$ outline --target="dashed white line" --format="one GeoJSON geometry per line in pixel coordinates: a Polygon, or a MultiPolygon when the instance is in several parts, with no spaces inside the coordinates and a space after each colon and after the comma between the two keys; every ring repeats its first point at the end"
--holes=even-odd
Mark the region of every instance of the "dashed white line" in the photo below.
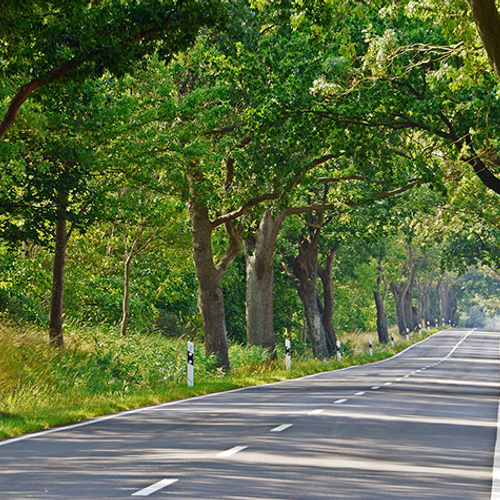
{"type": "Polygon", "coordinates": [[[335,401],[334,400],[334,404],[342,404],[346,402],[347,401],[349,400],[347,399],[339,399],[335,401]]]}
{"type": "Polygon", "coordinates": [[[387,382],[382,385],[386,386],[392,385],[392,382],[387,382]]]}
{"type": "Polygon", "coordinates": [[[145,497],[150,495],[178,481],[178,479],[163,479],[146,488],[140,490],[132,494],[131,496],[145,497]]]}
{"type": "Polygon", "coordinates": [[[370,388],[372,389],[370,390],[376,390],[380,389],[380,386],[375,386],[370,388]]]}
{"type": "Polygon", "coordinates": [[[247,446],[236,446],[232,448],[223,452],[217,454],[217,457],[221,458],[225,458],[233,455],[249,447],[247,446]]]}
{"type": "Polygon", "coordinates": [[[324,412],[324,409],[316,409],[308,413],[308,415],[314,415],[319,414],[324,412]]]}
{"type": "Polygon", "coordinates": [[[367,391],[363,391],[355,393],[356,396],[361,396],[367,393],[365,392],[367,391]]]}
{"type": "Polygon", "coordinates": [[[402,378],[396,378],[395,381],[398,382],[402,381],[404,379],[402,378]]]}
{"type": "Polygon", "coordinates": [[[281,432],[293,426],[293,424],[283,424],[279,426],[272,429],[271,428],[271,432],[281,432]]]}

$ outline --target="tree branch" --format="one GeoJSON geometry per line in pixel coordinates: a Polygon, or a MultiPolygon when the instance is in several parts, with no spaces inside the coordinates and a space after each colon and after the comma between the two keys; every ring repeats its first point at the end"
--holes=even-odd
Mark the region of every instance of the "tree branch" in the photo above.
{"type": "MultiPolygon", "coordinates": [[[[416,179],[405,186],[389,191],[385,191],[377,194],[370,199],[358,201],[349,201],[344,204],[350,207],[355,207],[369,204],[379,200],[387,198],[401,194],[411,189],[420,183],[416,179]]],[[[308,213],[315,211],[322,211],[335,210],[340,214],[340,210],[338,204],[324,203],[320,204],[316,204],[300,207],[290,207],[282,211],[288,216],[297,214],[308,213]]]]}
{"type": "Polygon", "coordinates": [[[234,221],[231,220],[227,222],[226,221],[225,226],[226,232],[229,238],[229,247],[227,251],[219,262],[216,266],[216,271],[219,276],[219,279],[223,279],[222,278],[236,257],[237,257],[241,250],[242,238],[243,234],[241,229],[236,228],[234,225],[234,221]]]}
{"type": "Polygon", "coordinates": [[[397,184],[390,183],[383,181],[377,181],[364,176],[356,175],[348,175],[350,176],[338,177],[322,177],[315,179],[319,182],[326,183],[336,183],[346,181],[355,180],[362,181],[368,183],[386,186],[395,187],[397,184]]]}
{"type": "MultiPolygon", "coordinates": [[[[64,77],[69,72],[76,68],[78,66],[78,62],[74,59],[62,64],[50,72],[46,80],[42,80],[39,78],[35,78],[28,83],[20,87],[13,98],[5,115],[0,125],[0,137],[2,137],[9,129],[15,121],[19,110],[29,96],[38,89],[64,77]]],[[[94,57],[98,56],[96,52],[93,56],[94,57]]]]}
{"type": "Polygon", "coordinates": [[[279,195],[275,193],[264,193],[253,198],[249,200],[245,203],[238,209],[223,215],[215,219],[212,223],[214,228],[233,220],[243,215],[255,206],[265,201],[278,199],[279,195]]]}
{"type": "Polygon", "coordinates": [[[344,152],[338,153],[332,153],[326,154],[320,157],[316,158],[301,168],[299,170],[296,174],[293,182],[291,187],[293,188],[296,184],[302,175],[318,166],[323,164],[333,159],[339,158],[343,156],[344,152]]]}
{"type": "MultiPolygon", "coordinates": [[[[0,123],[0,137],[4,136],[13,124],[21,107],[31,94],[42,87],[46,86],[55,81],[61,79],[74,70],[80,67],[85,63],[94,59],[104,51],[105,44],[101,47],[97,47],[91,51],[89,53],[62,63],[51,71],[46,78],[36,78],[25,84],[19,87],[11,101],[7,111],[0,123]]],[[[133,36],[127,40],[123,40],[123,45],[127,43],[131,43],[135,45],[146,39],[152,38],[166,31],[173,19],[170,11],[170,13],[158,29],[145,30],[133,36]]],[[[184,0],[178,0],[176,7],[177,12],[180,12],[184,4],[184,0]]],[[[179,26],[173,26],[172,34],[179,30],[179,26]]],[[[112,58],[113,54],[107,54],[112,58]]],[[[121,28],[118,26],[117,30],[121,28]]]]}
{"type": "MultiPolygon", "coordinates": [[[[464,140],[471,155],[466,160],[473,169],[476,174],[486,187],[500,195],[500,179],[493,174],[475,151],[472,145],[472,140],[469,133],[467,134],[464,140]]],[[[463,144],[463,141],[458,141],[457,145],[463,144]]]]}

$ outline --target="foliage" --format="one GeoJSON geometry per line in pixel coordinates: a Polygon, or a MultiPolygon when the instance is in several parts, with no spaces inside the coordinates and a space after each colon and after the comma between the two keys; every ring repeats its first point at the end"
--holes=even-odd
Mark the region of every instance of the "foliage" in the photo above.
{"type": "Polygon", "coordinates": [[[142,2],[105,0],[97,2],[55,2],[44,0],[29,2],[8,1],[3,3],[3,15],[0,21],[2,40],[0,45],[1,73],[5,86],[2,94],[4,118],[0,123],[0,136],[4,136],[16,120],[18,112],[30,94],[40,95],[50,93],[54,82],[63,85],[67,82],[78,83],[89,77],[99,77],[108,71],[116,75],[122,75],[130,70],[148,54],[158,51],[164,58],[168,59],[191,44],[202,26],[217,24],[223,14],[219,2],[189,0],[185,2],[163,1],[142,2]]]}

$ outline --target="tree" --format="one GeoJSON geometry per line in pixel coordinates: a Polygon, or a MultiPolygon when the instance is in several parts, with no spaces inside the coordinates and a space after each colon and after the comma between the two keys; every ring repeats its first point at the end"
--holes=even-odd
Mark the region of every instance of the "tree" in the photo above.
{"type": "Polygon", "coordinates": [[[54,241],[54,256],[52,268],[52,285],[49,321],[49,337],[52,345],[63,346],[63,314],[64,280],[68,242],[75,230],[84,230],[98,219],[113,218],[115,204],[110,193],[117,186],[116,179],[106,175],[107,164],[97,143],[101,140],[109,140],[115,129],[112,125],[117,116],[101,106],[103,99],[101,81],[88,79],[85,84],[75,86],[68,84],[58,94],[41,96],[36,106],[28,106],[25,111],[30,120],[20,122],[13,137],[15,146],[5,148],[4,165],[1,176],[4,187],[0,204],[1,208],[2,236],[14,245],[20,241],[32,241],[46,245],[54,241]],[[32,123],[38,124],[33,129],[32,123]]]}
{"type": "Polygon", "coordinates": [[[329,249],[324,269],[320,265],[318,259],[318,244],[324,222],[323,213],[311,214],[307,217],[308,223],[303,229],[302,233],[296,236],[298,251],[297,256],[289,255],[285,257],[291,271],[287,271],[291,280],[295,285],[303,306],[305,318],[313,349],[313,353],[316,357],[325,358],[330,357],[336,350],[336,337],[332,322],[334,302],[332,278],[332,264],[336,251],[336,244],[329,249]],[[320,277],[323,284],[323,302],[318,290],[318,277],[320,277]]]}
{"type": "MultiPolygon", "coordinates": [[[[210,219],[208,208],[200,199],[200,193],[197,180],[189,173],[190,189],[189,214],[192,228],[193,258],[199,285],[198,294],[198,304],[202,316],[205,339],[205,348],[207,355],[213,355],[217,357],[219,365],[225,369],[229,369],[230,365],[228,354],[228,347],[223,296],[221,286],[221,280],[229,267],[240,251],[241,245],[241,234],[230,219],[224,223],[229,240],[228,250],[218,263],[215,263],[212,247],[212,235],[214,231],[220,224],[221,218],[214,220],[210,219]]],[[[203,179],[200,175],[199,179],[203,179]]]]}
{"type": "Polygon", "coordinates": [[[139,189],[129,193],[127,189],[123,189],[121,198],[126,198],[118,201],[125,207],[124,213],[119,214],[114,223],[118,232],[122,233],[123,241],[123,257],[124,271],[122,313],[120,324],[120,330],[123,337],[127,334],[127,328],[130,316],[130,293],[131,271],[133,260],[143,253],[158,250],[160,246],[165,245],[167,238],[167,231],[172,230],[170,222],[173,218],[173,212],[180,210],[174,200],[149,193],[139,189]],[[135,210],[131,210],[131,203],[135,204],[135,210]]]}
{"type": "MultiPolygon", "coordinates": [[[[44,244],[54,241],[54,254],[52,270],[52,287],[49,326],[49,337],[52,345],[63,346],[62,321],[66,251],[69,239],[75,228],[82,228],[89,224],[97,215],[101,206],[104,189],[96,182],[97,170],[91,174],[90,165],[93,159],[85,144],[75,136],[56,137],[47,139],[43,132],[35,136],[27,135],[24,139],[25,147],[14,156],[3,172],[4,185],[10,183],[10,188],[3,191],[1,204],[3,236],[14,245],[20,241],[33,241],[44,244]],[[11,184],[14,178],[19,184],[11,184]]],[[[59,124],[49,119],[49,126],[57,128],[59,124]]]]}
{"type": "Polygon", "coordinates": [[[380,343],[387,343],[389,339],[389,332],[387,320],[388,316],[385,309],[385,300],[388,289],[388,285],[385,278],[384,273],[382,258],[378,258],[378,267],[379,273],[377,277],[377,287],[373,290],[377,314],[377,329],[378,339],[380,343]]]}
{"type": "Polygon", "coordinates": [[[457,282],[457,276],[450,273],[445,273],[439,280],[436,288],[439,298],[439,317],[443,324],[456,324],[457,302],[457,297],[460,291],[460,286],[457,282]]]}
{"type": "Polygon", "coordinates": [[[273,315],[274,305],[273,295],[274,291],[274,252],[279,230],[286,214],[281,211],[274,219],[270,210],[266,210],[255,231],[245,239],[246,281],[246,339],[248,344],[263,346],[273,353],[276,346],[273,315]]]}

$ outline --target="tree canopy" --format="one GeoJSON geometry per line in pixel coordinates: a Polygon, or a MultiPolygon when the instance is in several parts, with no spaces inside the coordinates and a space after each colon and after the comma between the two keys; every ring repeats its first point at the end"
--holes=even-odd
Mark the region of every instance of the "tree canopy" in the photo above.
{"type": "Polygon", "coordinates": [[[362,1],[219,1],[215,0],[52,2],[5,2],[1,21],[0,68],[3,83],[0,93],[0,225],[3,278],[0,297],[4,308],[45,322],[50,309],[62,342],[64,282],[68,315],[78,320],[120,323],[122,332],[157,329],[203,336],[207,353],[223,368],[229,368],[228,343],[237,338],[275,350],[277,337],[301,335],[304,323],[317,357],[334,355],[337,335],[350,328],[379,329],[379,338],[387,342],[387,324],[397,324],[402,335],[435,318],[456,320],[459,316],[458,300],[473,308],[471,296],[461,292],[461,275],[472,269],[498,269],[498,220],[500,117],[497,50],[500,21],[494,1],[410,2],[362,1]],[[78,262],[86,276],[76,276],[78,262]]]}

